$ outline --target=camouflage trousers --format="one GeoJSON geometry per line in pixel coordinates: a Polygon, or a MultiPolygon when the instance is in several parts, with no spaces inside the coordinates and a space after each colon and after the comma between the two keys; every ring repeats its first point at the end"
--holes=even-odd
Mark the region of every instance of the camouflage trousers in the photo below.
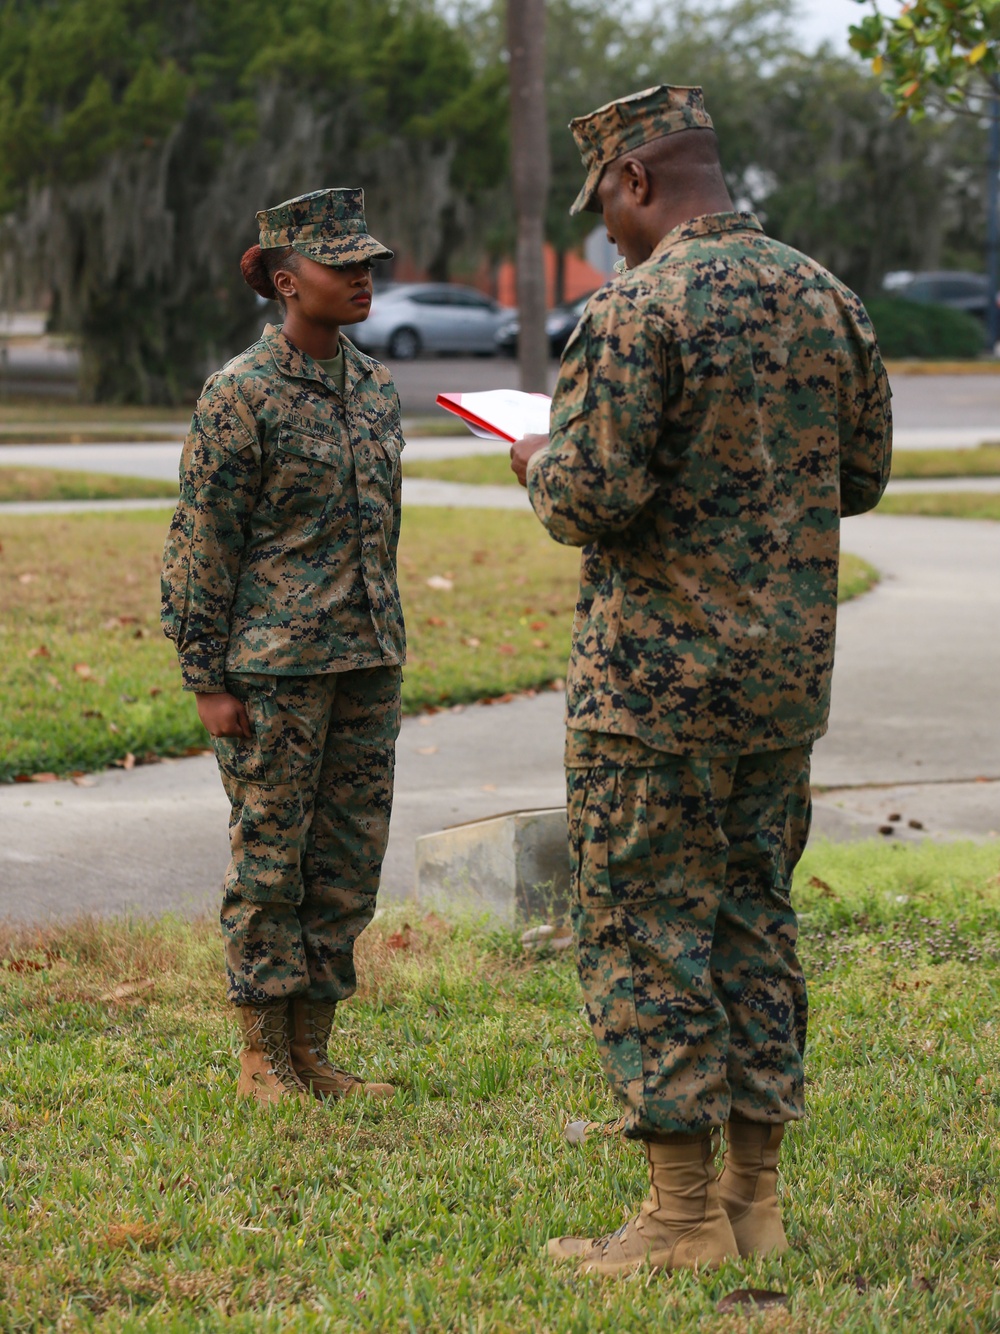
{"type": "Polygon", "coordinates": [[[254,734],[250,740],[225,736],[212,739],[224,786],[231,803],[230,836],[232,857],[226,873],[221,915],[230,1001],[245,1006],[302,993],[315,1000],[340,1001],[355,991],[354,943],[374,913],[391,812],[396,738],[400,727],[400,669],[388,667],[300,677],[247,674],[227,676],[226,687],[246,704],[254,734]]]}
{"type": "Polygon", "coordinates": [[[807,841],[811,814],[810,747],[760,754],[697,758],[658,753],[631,738],[569,731],[566,754],[573,915],[580,980],[603,1071],[626,1109],[625,1134],[640,1139],[652,1134],[692,1132],[721,1125],[733,1114],[755,1122],[784,1122],[804,1115],[803,1061],[807,1016],[806,986],[796,953],[797,919],[790,900],[791,876],[807,841]]]}

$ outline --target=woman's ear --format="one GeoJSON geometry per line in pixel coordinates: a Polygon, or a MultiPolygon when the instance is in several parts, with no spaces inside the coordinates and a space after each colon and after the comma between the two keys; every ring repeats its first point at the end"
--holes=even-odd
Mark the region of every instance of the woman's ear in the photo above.
{"type": "Polygon", "coordinates": [[[297,295],[297,288],[294,274],[290,270],[279,269],[273,275],[272,282],[276,291],[281,298],[286,299],[297,295]]]}

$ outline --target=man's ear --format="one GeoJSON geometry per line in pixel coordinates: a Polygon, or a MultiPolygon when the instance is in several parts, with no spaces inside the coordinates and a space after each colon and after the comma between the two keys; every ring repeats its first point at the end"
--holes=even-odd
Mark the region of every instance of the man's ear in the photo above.
{"type": "Polygon", "coordinates": [[[650,178],[645,166],[639,159],[630,157],[620,164],[619,178],[620,188],[624,190],[633,204],[640,205],[647,203],[650,195],[650,178]]]}

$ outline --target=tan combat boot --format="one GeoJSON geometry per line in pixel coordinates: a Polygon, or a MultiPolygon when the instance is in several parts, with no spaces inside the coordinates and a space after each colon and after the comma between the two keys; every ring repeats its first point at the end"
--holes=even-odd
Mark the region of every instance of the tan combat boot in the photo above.
{"type": "Polygon", "coordinates": [[[335,1067],[328,1058],[328,1046],[337,1003],[316,1001],[300,996],[290,1002],[290,1046],[292,1065],[297,1076],[313,1095],[321,1100],[346,1098],[362,1094],[370,1097],[386,1099],[394,1096],[395,1086],[382,1083],[368,1083],[335,1067]]]}
{"type": "Polygon", "coordinates": [[[252,1097],[264,1106],[273,1106],[286,1098],[295,1098],[305,1106],[309,1101],[308,1091],[291,1066],[287,1032],[288,1018],[288,1001],[284,1001],[261,1006],[241,1006],[239,1012],[245,1043],[240,1054],[240,1072],[237,1089],[238,1097],[252,1097]]]}
{"type": "Polygon", "coordinates": [[[739,1253],[727,1215],[720,1205],[715,1165],[720,1139],[718,1131],[698,1137],[676,1136],[676,1143],[645,1143],[650,1175],[650,1191],[637,1216],[612,1235],[595,1240],[568,1236],[549,1241],[548,1254],[555,1259],[579,1259],[581,1272],[609,1276],[629,1272],[648,1264],[652,1270],[701,1269],[715,1268],[739,1253]]]}
{"type": "Polygon", "coordinates": [[[767,1124],[731,1119],[726,1132],[728,1143],[720,1185],[720,1199],[731,1223],[741,1257],[783,1254],[788,1248],[776,1189],[779,1152],[785,1128],[780,1124],[767,1124]]]}

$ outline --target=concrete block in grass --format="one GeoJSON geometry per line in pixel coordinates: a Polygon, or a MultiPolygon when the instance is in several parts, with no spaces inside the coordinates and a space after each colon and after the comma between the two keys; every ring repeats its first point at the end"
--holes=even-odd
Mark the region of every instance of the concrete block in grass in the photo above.
{"type": "Polygon", "coordinates": [[[416,839],[416,895],[422,904],[487,913],[508,924],[540,917],[546,919],[565,913],[568,904],[569,866],[566,811],[563,807],[511,813],[465,823],[416,839]]]}

